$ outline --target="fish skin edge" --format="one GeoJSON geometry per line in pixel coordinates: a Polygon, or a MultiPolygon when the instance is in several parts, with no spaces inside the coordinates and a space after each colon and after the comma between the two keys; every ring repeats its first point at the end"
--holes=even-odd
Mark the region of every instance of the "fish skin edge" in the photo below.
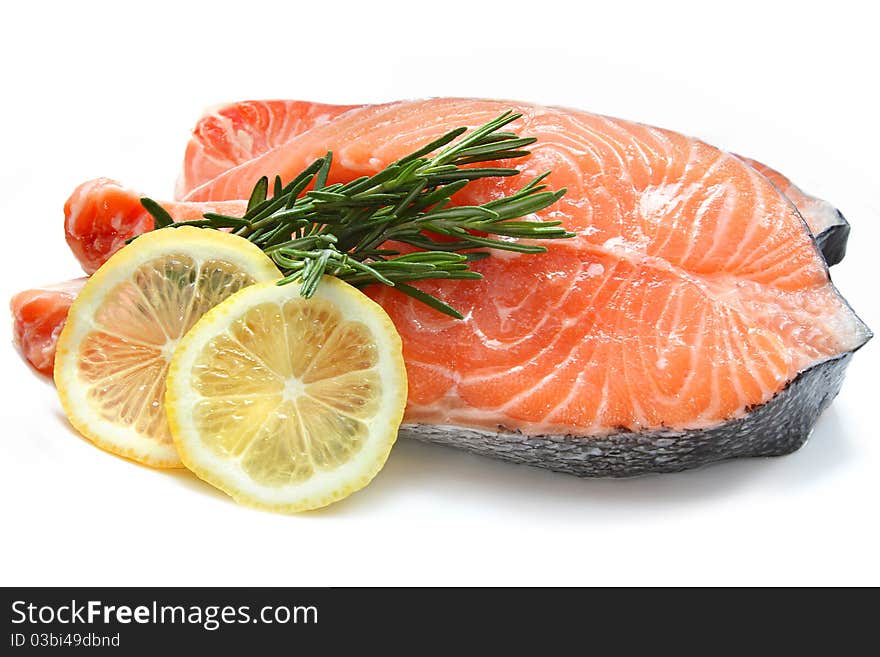
{"type": "Polygon", "coordinates": [[[403,424],[400,429],[400,436],[453,447],[501,460],[543,468],[580,477],[626,478],[655,473],[678,472],[734,458],[787,455],[800,449],[806,442],[818,418],[840,390],[853,350],[817,364],[800,373],[770,400],[747,411],[745,415],[706,429],[666,429],[616,433],[602,436],[547,435],[527,436],[519,432],[506,430],[492,431],[456,426],[439,426],[423,424],[403,424]]]}
{"type": "Polygon", "coordinates": [[[838,209],[837,214],[837,222],[824,230],[814,237],[816,243],[825,259],[827,266],[831,267],[839,263],[843,260],[846,253],[847,242],[850,234],[850,225],[842,213],[838,209]]]}

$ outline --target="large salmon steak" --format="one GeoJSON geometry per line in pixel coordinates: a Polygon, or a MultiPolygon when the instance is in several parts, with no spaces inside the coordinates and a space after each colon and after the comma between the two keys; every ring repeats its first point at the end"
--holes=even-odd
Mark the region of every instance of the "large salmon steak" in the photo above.
{"type": "MultiPolygon", "coordinates": [[[[373,295],[391,315],[403,338],[411,389],[404,434],[513,460],[577,474],[622,476],[678,470],[733,456],[785,454],[802,446],[822,409],[836,396],[850,355],[870,338],[870,333],[832,285],[825,262],[808,224],[773,172],[682,134],[578,111],[485,100],[433,99],[351,109],[189,190],[186,199],[203,202],[244,198],[259,175],[290,177],[328,150],[335,152],[337,180],[372,174],[453,126],[479,126],[510,107],[524,116],[512,128],[539,141],[521,168],[528,177],[552,169],[548,184],[570,190],[547,214],[578,235],[574,239],[552,244],[544,256],[495,256],[475,265],[485,278],[478,282],[425,283],[423,288],[466,314],[464,322],[448,319],[389,289],[374,287],[373,295]]],[[[480,204],[515,190],[520,181],[504,179],[466,187],[459,202],[480,204]]]]}
{"type": "MultiPolygon", "coordinates": [[[[165,205],[171,216],[187,218],[213,203],[240,210],[259,176],[290,178],[328,150],[334,153],[331,183],[372,174],[455,127],[476,127],[511,109],[523,115],[509,129],[538,140],[528,158],[514,162],[523,175],[474,182],[456,196],[457,204],[481,204],[515,192],[526,180],[552,169],[546,184],[568,193],[540,216],[562,222],[576,237],[549,243],[541,255],[499,254],[473,263],[483,280],[422,282],[419,286],[465,314],[463,321],[449,318],[391,288],[377,285],[366,289],[388,312],[402,337],[409,381],[409,400],[401,435],[582,476],[625,476],[681,470],[732,457],[788,454],[804,444],[820,413],[838,393],[850,356],[872,336],[831,283],[827,264],[840,259],[849,227],[833,207],[800,191],[783,176],[757,162],[726,153],[697,139],[654,127],[579,111],[513,102],[464,99],[433,99],[366,106],[329,106],[277,100],[261,109],[258,101],[221,107],[200,121],[188,146],[177,199],[165,205]]],[[[68,216],[68,226],[83,226],[76,243],[99,246],[88,251],[90,267],[104,259],[102,242],[93,242],[93,227],[109,221],[89,210],[68,216]]],[[[125,203],[102,204],[83,199],[79,208],[131,208],[132,235],[143,230],[145,215],[130,192],[125,203]]]]}

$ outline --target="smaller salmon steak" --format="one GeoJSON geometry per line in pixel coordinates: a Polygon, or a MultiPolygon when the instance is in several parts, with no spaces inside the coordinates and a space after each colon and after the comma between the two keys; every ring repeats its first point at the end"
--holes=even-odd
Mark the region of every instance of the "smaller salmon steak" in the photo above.
{"type": "Polygon", "coordinates": [[[62,329],[71,305],[87,279],[81,278],[62,283],[28,290],[18,293],[11,299],[10,306],[13,316],[13,328],[15,342],[27,361],[39,372],[51,376],[53,368],[58,337],[62,329]]]}
{"type": "Polygon", "coordinates": [[[256,157],[319,125],[325,124],[357,105],[333,105],[291,100],[251,100],[224,105],[209,112],[199,120],[193,131],[185,153],[184,169],[177,185],[176,198],[183,198],[195,188],[211,180],[224,172],[256,157]]]}
{"type": "MultiPolygon", "coordinates": [[[[141,194],[105,177],[84,182],[75,189],[65,204],[65,235],[68,245],[86,273],[92,274],[130,239],[154,228],[154,220],[140,202],[141,194]]],[[[201,219],[204,212],[215,212],[240,216],[246,207],[246,202],[233,201],[212,203],[164,203],[163,206],[176,221],[201,219]]]]}
{"type": "MultiPolygon", "coordinates": [[[[271,101],[246,101],[225,105],[206,114],[195,127],[185,155],[183,172],[178,184],[176,198],[184,198],[196,188],[209,182],[227,171],[261,156],[269,151],[314,128],[333,121],[346,112],[366,105],[330,105],[294,100],[275,100],[271,101]]],[[[829,265],[837,264],[843,258],[849,233],[849,225],[841,213],[830,203],[807,194],[781,173],[766,165],[750,158],[738,156],[767,179],[794,204],[808,225],[829,265]]],[[[423,102],[441,107],[448,99],[434,98],[423,102]]]]}

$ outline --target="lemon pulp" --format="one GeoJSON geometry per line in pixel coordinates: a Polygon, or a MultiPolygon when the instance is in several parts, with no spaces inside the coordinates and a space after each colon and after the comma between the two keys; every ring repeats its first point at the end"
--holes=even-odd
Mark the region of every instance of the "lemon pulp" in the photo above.
{"type": "Polygon", "coordinates": [[[174,438],[184,463],[201,477],[246,503],[287,511],[315,508],[341,498],[366,484],[383,464],[394,441],[406,398],[406,380],[399,337],[384,311],[362,293],[328,276],[311,299],[301,299],[294,285],[257,284],[229,298],[199,321],[177,350],[170,375],[167,405],[174,438]]]}
{"type": "Polygon", "coordinates": [[[185,255],[172,254],[144,263],[133,273],[132,280],[119,283],[109,294],[106,302],[100,306],[94,318],[94,329],[82,341],[79,348],[80,377],[88,389],[87,399],[98,415],[109,422],[129,425],[139,432],[152,435],[160,443],[172,444],[162,403],[168,366],[176,343],[205,311],[240,289],[255,282],[254,278],[227,262],[215,260],[199,264],[185,255]]]}

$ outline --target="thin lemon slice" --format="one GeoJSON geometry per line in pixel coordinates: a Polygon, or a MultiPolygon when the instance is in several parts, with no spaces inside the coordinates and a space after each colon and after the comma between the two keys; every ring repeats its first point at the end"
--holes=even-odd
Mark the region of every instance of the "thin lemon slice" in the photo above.
{"type": "Polygon", "coordinates": [[[203,479],[226,492],[242,504],[284,512],[296,512],[325,506],[363,488],[382,468],[395,441],[406,403],[407,383],[399,335],[383,309],[359,291],[333,277],[325,276],[313,297],[303,300],[296,285],[256,284],[230,297],[198,321],[177,347],[169,370],[166,404],[172,435],[184,464],[203,479]]]}
{"type": "Polygon", "coordinates": [[[213,230],[184,227],[159,230],[144,235],[115,254],[89,279],[72,305],[58,344],[54,372],[61,403],[71,423],[86,437],[103,449],[155,467],[181,467],[170,433],[163,405],[167,371],[174,348],[186,331],[210,308],[246,286],[256,282],[277,279],[280,274],[269,258],[257,247],[243,238],[213,230]]]}

